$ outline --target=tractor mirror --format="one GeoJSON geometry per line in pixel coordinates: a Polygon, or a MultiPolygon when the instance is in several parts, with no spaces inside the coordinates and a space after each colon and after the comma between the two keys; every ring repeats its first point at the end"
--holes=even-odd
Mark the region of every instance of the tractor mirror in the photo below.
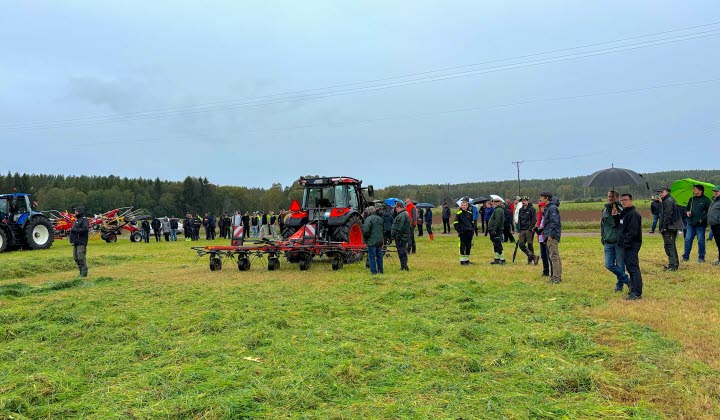
{"type": "Polygon", "coordinates": [[[374,197],[374,189],[372,185],[369,185],[367,189],[369,197],[374,197]]]}

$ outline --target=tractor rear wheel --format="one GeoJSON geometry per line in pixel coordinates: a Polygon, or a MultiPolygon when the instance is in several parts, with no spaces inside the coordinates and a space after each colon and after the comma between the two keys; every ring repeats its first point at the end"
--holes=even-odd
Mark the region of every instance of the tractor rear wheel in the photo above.
{"type": "Polygon", "coordinates": [[[4,252],[7,248],[8,247],[7,236],[5,232],[1,227],[0,229],[0,253],[4,252]]]}
{"type": "Polygon", "coordinates": [[[142,239],[142,234],[138,231],[132,232],[130,238],[131,242],[142,242],[143,238],[142,239]]]}
{"type": "Polygon", "coordinates": [[[50,248],[54,239],[52,226],[48,219],[41,217],[37,217],[30,220],[30,221],[25,229],[25,236],[27,244],[31,249],[45,249],[50,248]]]}
{"type": "Polygon", "coordinates": [[[332,239],[333,241],[346,242],[352,245],[362,245],[363,241],[362,228],[362,220],[359,215],[355,214],[348,218],[344,225],[338,226],[333,230],[332,239]]]}

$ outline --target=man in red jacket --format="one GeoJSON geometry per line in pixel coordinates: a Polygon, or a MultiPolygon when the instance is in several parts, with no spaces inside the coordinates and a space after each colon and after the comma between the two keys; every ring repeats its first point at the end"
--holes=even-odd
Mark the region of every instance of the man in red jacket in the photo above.
{"type": "Polygon", "coordinates": [[[415,231],[415,227],[417,222],[418,216],[417,210],[411,199],[408,196],[405,200],[406,206],[406,210],[410,219],[411,232],[408,243],[408,251],[413,254],[417,253],[416,252],[415,231]]]}

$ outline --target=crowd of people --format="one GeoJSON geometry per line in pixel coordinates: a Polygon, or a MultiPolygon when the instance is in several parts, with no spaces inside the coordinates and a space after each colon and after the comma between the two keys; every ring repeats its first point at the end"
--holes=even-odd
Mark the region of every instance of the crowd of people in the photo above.
{"type": "MultiPolygon", "coordinates": [[[[494,255],[490,265],[506,265],[505,242],[515,243],[526,258],[527,264],[537,265],[542,261],[542,276],[547,276],[550,283],[562,283],[562,263],[559,247],[562,229],[558,198],[549,192],[541,192],[539,196],[537,211],[528,196],[504,200],[498,196],[478,205],[470,205],[469,199],[463,198],[451,224],[451,210],[447,202],[442,205],[441,215],[444,234],[451,234],[450,225],[459,237],[459,261],[462,266],[469,265],[473,239],[483,233],[492,243],[494,255]],[[539,254],[535,252],[534,240],[538,240],[539,254]]],[[[706,255],[706,230],[710,227],[710,235],[707,240],[714,240],[718,250],[718,258],[712,265],[720,266],[720,185],[713,187],[713,201],[705,196],[704,185],[695,185],[687,206],[680,206],[672,196],[670,187],[659,187],[651,205],[653,220],[650,235],[658,229],[662,235],[668,263],[663,269],[669,272],[678,271],[681,262],[689,263],[694,241],[698,243],[698,263],[704,263],[706,255]],[[676,244],[679,231],[684,233],[684,249],[680,260],[676,244]]],[[[633,205],[633,195],[610,190],[601,215],[600,237],[604,250],[604,265],[616,278],[615,291],[621,292],[627,287],[627,300],[642,299],[643,284],[639,261],[639,253],[642,246],[642,217],[633,205]]],[[[366,207],[362,231],[368,250],[367,264],[372,274],[383,274],[383,254],[389,244],[395,243],[402,271],[409,271],[408,254],[416,254],[415,229],[421,237],[426,231],[430,241],[434,240],[432,208],[418,208],[409,197],[403,201],[398,200],[393,204],[366,207]]],[[[281,210],[277,215],[273,212],[235,212],[232,217],[226,214],[216,218],[212,213],[185,215],[183,231],[187,241],[198,241],[201,228],[205,228],[205,240],[214,240],[217,226],[220,238],[233,238],[233,228],[242,227],[243,238],[281,237],[288,212],[281,210]]],[[[85,258],[89,226],[84,215],[84,207],[76,207],[76,221],[71,230],[70,241],[73,246],[73,255],[82,276],[88,276],[85,258]]],[[[150,241],[151,227],[157,242],[161,241],[161,233],[167,241],[177,241],[178,221],[175,217],[144,220],[140,227],[145,243],[150,241]]]]}

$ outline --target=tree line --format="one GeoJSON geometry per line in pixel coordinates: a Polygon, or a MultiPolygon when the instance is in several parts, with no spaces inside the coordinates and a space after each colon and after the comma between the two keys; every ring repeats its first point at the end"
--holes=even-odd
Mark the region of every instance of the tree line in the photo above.
{"type": "MultiPolygon", "coordinates": [[[[252,188],[241,186],[220,186],[212,183],[205,177],[186,177],[183,181],[105,176],[74,176],[8,173],[0,176],[0,193],[8,193],[13,191],[30,193],[41,210],[69,210],[78,205],[84,205],[89,213],[100,213],[116,208],[130,206],[146,209],[150,214],[160,216],[180,216],[189,212],[196,213],[212,212],[216,214],[237,210],[246,211],[277,211],[288,208],[291,200],[301,198],[302,190],[296,184],[285,186],[275,182],[268,188],[252,188]]],[[[563,201],[596,201],[604,199],[607,188],[586,188],[581,185],[585,176],[568,178],[521,180],[518,191],[518,180],[511,180],[456,184],[403,185],[375,189],[375,199],[394,197],[402,198],[410,197],[419,202],[427,202],[437,205],[446,200],[454,200],[463,196],[475,197],[497,194],[507,197],[527,195],[535,199],[541,190],[553,191],[563,201]]],[[[658,186],[671,185],[676,179],[691,178],[720,185],[720,170],[690,170],[685,171],[672,171],[643,174],[647,185],[621,189],[638,197],[648,197],[658,186]]],[[[378,179],[370,179],[364,186],[382,181],[378,179]]]]}

